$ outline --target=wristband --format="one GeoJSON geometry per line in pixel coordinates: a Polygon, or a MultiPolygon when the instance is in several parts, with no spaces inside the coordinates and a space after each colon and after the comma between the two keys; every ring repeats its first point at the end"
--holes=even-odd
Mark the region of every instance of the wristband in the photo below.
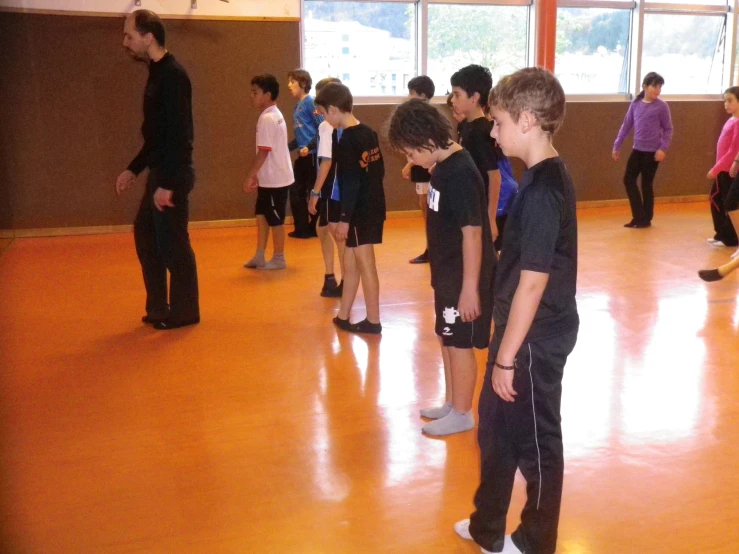
{"type": "Polygon", "coordinates": [[[320,197],[320,193],[316,192],[313,190],[310,191],[310,196],[313,197],[320,197]]]}
{"type": "Polygon", "coordinates": [[[517,369],[516,362],[515,358],[511,366],[506,366],[501,364],[496,361],[494,362],[494,366],[500,369],[507,370],[513,370],[517,369]]]}

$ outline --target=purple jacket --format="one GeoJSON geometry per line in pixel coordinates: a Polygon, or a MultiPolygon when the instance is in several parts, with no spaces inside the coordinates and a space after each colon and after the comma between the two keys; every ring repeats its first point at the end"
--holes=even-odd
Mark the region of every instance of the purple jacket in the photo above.
{"type": "Polygon", "coordinates": [[[673,131],[670,112],[667,103],[659,99],[647,103],[640,99],[631,103],[612,150],[618,151],[633,127],[634,130],[634,140],[633,149],[646,152],[666,151],[670,144],[673,131]]]}

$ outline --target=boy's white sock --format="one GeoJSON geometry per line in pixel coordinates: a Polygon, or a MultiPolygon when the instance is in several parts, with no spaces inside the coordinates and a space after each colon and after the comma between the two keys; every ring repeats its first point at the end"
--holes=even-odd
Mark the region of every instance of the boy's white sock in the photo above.
{"type": "Polygon", "coordinates": [[[419,414],[424,418],[437,420],[442,418],[447,415],[452,408],[449,403],[446,403],[441,406],[421,409],[419,414]]]}
{"type": "Polygon", "coordinates": [[[265,263],[260,269],[271,270],[284,269],[286,268],[286,264],[284,256],[284,253],[274,253],[272,259],[265,263]]]}
{"type": "Polygon", "coordinates": [[[265,261],[265,250],[257,249],[255,254],[251,260],[247,261],[244,265],[244,267],[249,268],[260,268],[264,266],[266,262],[265,261]]]}
{"type": "Polygon", "coordinates": [[[474,428],[475,423],[471,411],[465,413],[461,413],[452,408],[446,416],[425,425],[421,430],[426,434],[434,436],[442,436],[470,430],[474,428]]]}

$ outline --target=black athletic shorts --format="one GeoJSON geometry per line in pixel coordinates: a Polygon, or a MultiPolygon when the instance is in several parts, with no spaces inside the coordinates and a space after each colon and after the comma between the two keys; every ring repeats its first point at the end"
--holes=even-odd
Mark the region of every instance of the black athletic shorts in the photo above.
{"type": "Polygon", "coordinates": [[[336,223],[340,222],[341,202],[328,198],[320,197],[317,203],[317,210],[319,218],[319,227],[324,227],[328,225],[328,223],[336,223]]]}
{"type": "Polygon", "coordinates": [[[284,225],[288,193],[290,186],[275,188],[258,187],[255,214],[264,216],[270,227],[284,225]]]}
{"type": "Polygon", "coordinates": [[[726,195],[724,203],[724,208],[726,212],[730,212],[735,211],[739,208],[739,174],[733,180],[729,189],[726,195]]]}
{"type": "Polygon", "coordinates": [[[384,221],[370,223],[361,223],[357,225],[349,224],[348,236],[346,242],[346,247],[355,247],[370,244],[381,244],[382,242],[384,221]]]}
{"type": "Polygon", "coordinates": [[[481,306],[482,314],[472,322],[463,322],[458,312],[458,295],[441,292],[435,289],[434,296],[436,317],[435,332],[442,340],[443,346],[467,349],[471,348],[484,349],[489,346],[492,321],[492,302],[481,299],[481,306]]]}

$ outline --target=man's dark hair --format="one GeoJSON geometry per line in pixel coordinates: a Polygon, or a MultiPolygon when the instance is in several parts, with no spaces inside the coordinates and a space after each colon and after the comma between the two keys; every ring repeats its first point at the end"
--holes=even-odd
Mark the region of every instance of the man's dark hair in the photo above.
{"type": "Polygon", "coordinates": [[[304,91],[306,93],[310,92],[312,85],[312,79],[308,71],[301,69],[297,69],[289,72],[288,75],[288,79],[296,81],[304,91]]]}
{"type": "Polygon", "coordinates": [[[388,126],[388,138],[391,145],[395,150],[416,149],[425,149],[432,151],[438,148],[445,149],[451,145],[451,126],[449,122],[437,109],[421,99],[414,98],[403,103],[394,110],[388,126]]]}
{"type": "Polygon", "coordinates": [[[492,87],[492,76],[489,70],[482,66],[475,64],[471,64],[459,70],[452,75],[451,80],[452,87],[458,87],[465,91],[469,98],[473,96],[475,92],[479,93],[479,105],[484,106],[487,104],[490,91],[492,87]]]}
{"type": "Polygon", "coordinates": [[[151,33],[161,48],[165,46],[165,29],[161,18],[155,13],[149,10],[142,9],[133,11],[135,28],[139,34],[143,35],[151,33]]]}
{"type": "Polygon", "coordinates": [[[257,85],[264,93],[270,93],[273,101],[277,100],[279,93],[279,83],[277,79],[273,74],[265,73],[253,77],[251,81],[251,85],[257,85]]]}
{"type": "Polygon", "coordinates": [[[343,113],[351,113],[353,106],[353,98],[351,92],[345,85],[338,83],[329,83],[323,87],[315,99],[315,104],[322,107],[328,112],[329,106],[333,106],[343,113]]]}
{"type": "Polygon", "coordinates": [[[413,78],[408,82],[408,89],[410,93],[412,91],[419,95],[425,95],[426,100],[430,100],[434,95],[435,91],[435,86],[431,78],[425,75],[421,75],[413,78]]]}
{"type": "Polygon", "coordinates": [[[341,80],[335,77],[326,77],[317,82],[315,87],[317,95],[327,84],[336,83],[341,84],[341,80]]]}

